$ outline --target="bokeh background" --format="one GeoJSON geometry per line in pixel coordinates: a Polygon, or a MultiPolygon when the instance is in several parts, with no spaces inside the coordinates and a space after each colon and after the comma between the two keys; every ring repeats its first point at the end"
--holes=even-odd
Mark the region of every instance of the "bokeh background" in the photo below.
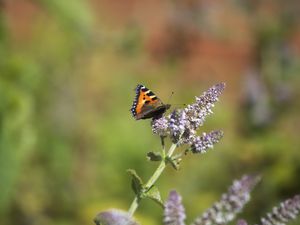
{"type": "MultiPolygon", "coordinates": [[[[160,150],[160,139],[152,134],[149,121],[135,121],[129,112],[134,96],[134,89],[138,82],[148,86],[164,101],[179,107],[194,101],[194,96],[199,95],[215,83],[226,82],[227,88],[214,109],[215,114],[209,117],[200,132],[223,128],[225,136],[214,149],[203,155],[189,155],[184,158],[179,171],[168,168],[157,184],[164,199],[171,189],[175,189],[183,196],[189,222],[218,199],[234,179],[250,173],[261,174],[263,178],[241,216],[254,223],[275,205],[300,191],[300,140],[299,136],[300,90],[300,2],[296,0],[266,0],[262,1],[248,0],[165,0],[126,0],[120,1],[98,0],[0,0],[0,224],[39,225],[67,225],[91,224],[97,212],[113,207],[127,210],[134,197],[126,169],[133,167],[146,181],[158,164],[146,161],[146,152],[160,150]],[[172,92],[176,93],[168,100],[172,92]]],[[[135,215],[143,225],[161,224],[162,211],[155,203],[144,200],[135,215]]]]}

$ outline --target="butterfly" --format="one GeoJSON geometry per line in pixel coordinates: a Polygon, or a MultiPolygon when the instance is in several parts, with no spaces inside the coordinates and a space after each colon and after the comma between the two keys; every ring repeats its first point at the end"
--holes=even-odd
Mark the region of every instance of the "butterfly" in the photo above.
{"type": "Polygon", "coordinates": [[[136,90],[136,95],[131,108],[131,112],[133,116],[136,120],[143,119],[153,118],[156,119],[162,117],[162,116],[171,105],[169,104],[163,104],[163,102],[150,90],[143,85],[139,84],[138,84],[135,90],[136,90]]]}

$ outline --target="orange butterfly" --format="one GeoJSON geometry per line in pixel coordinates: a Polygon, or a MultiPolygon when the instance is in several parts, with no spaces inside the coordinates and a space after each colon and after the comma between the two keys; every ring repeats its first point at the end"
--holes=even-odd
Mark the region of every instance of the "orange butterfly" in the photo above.
{"type": "Polygon", "coordinates": [[[144,86],[139,84],[136,88],[136,96],[133,102],[133,104],[131,110],[133,116],[136,120],[143,119],[153,118],[155,119],[159,118],[165,113],[167,109],[169,109],[171,105],[169,104],[163,104],[163,102],[150,90],[144,86]]]}

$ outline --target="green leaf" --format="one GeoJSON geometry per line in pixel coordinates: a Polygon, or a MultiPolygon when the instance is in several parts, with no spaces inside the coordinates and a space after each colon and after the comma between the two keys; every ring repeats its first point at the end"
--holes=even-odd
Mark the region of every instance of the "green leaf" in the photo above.
{"type": "Polygon", "coordinates": [[[147,154],[147,158],[151,161],[162,161],[162,157],[160,153],[156,152],[148,152],[147,154]]]}
{"type": "Polygon", "coordinates": [[[144,197],[147,198],[151,199],[152,200],[158,204],[162,207],[164,207],[163,201],[162,201],[160,193],[157,187],[156,186],[152,186],[145,194],[144,192],[144,197]]]}
{"type": "Polygon", "coordinates": [[[167,163],[170,163],[172,167],[176,170],[180,169],[179,168],[179,164],[181,160],[181,158],[173,158],[167,157],[166,160],[167,163]]]}
{"type": "Polygon", "coordinates": [[[128,169],[127,171],[132,177],[132,188],[134,192],[137,196],[140,196],[144,188],[142,179],[137,175],[136,171],[132,169],[128,169]]]}

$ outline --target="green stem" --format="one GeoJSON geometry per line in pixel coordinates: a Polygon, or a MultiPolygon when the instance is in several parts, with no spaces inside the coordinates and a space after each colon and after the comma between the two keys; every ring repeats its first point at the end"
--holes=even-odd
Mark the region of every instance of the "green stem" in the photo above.
{"type": "MultiPolygon", "coordinates": [[[[158,179],[162,173],[166,166],[165,157],[160,163],[159,165],[153,174],[150,178],[146,183],[145,186],[146,192],[151,188],[158,179]]],[[[133,201],[128,211],[129,215],[132,216],[138,207],[140,200],[138,197],[139,196],[136,196],[133,201]]],[[[172,144],[172,145],[168,151],[166,158],[167,157],[169,157],[170,158],[174,152],[177,146],[177,144],[172,144]]]]}
{"type": "Polygon", "coordinates": [[[164,139],[165,137],[164,136],[160,136],[161,140],[162,150],[162,157],[165,158],[165,153],[166,155],[165,148],[165,144],[164,139]]]}
{"type": "Polygon", "coordinates": [[[133,201],[128,211],[128,214],[132,217],[134,213],[138,207],[139,203],[139,198],[136,196],[133,201]]]}

